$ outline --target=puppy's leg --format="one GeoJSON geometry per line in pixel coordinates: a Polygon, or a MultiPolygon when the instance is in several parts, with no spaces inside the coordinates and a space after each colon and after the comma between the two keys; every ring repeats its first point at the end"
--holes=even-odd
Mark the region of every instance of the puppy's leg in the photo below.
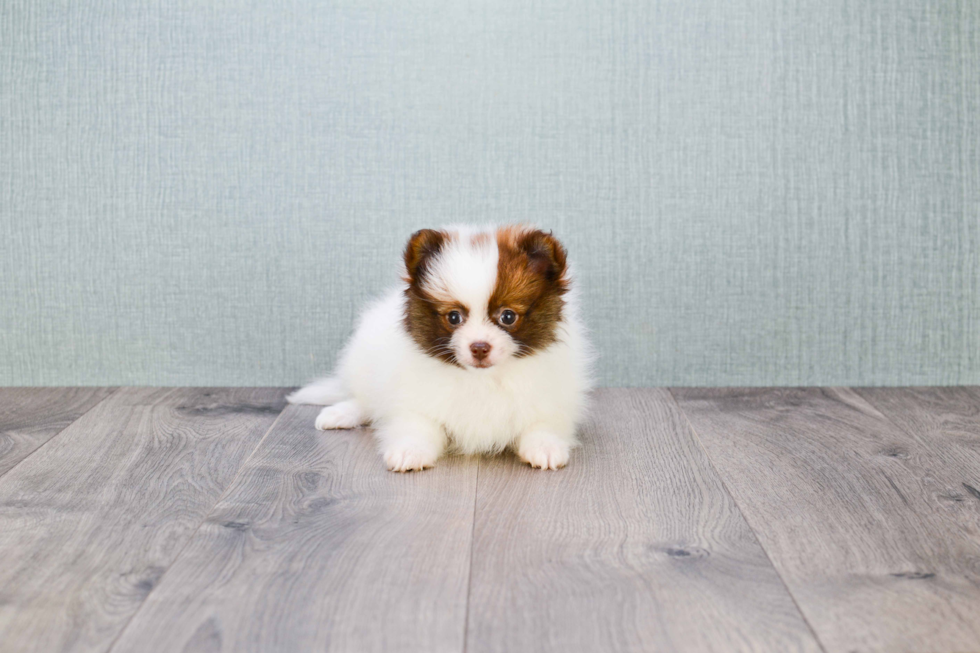
{"type": "Polygon", "coordinates": [[[403,472],[431,467],[446,449],[447,437],[442,426],[430,419],[414,414],[395,415],[384,423],[376,432],[384,460],[390,471],[403,472]]]}
{"type": "Polygon", "coordinates": [[[517,456],[535,468],[555,470],[567,465],[571,448],[577,445],[573,425],[567,425],[549,424],[545,423],[533,427],[522,433],[516,444],[517,456]]]}
{"type": "Polygon", "coordinates": [[[367,418],[360,406],[355,400],[347,400],[322,409],[318,415],[315,422],[316,428],[321,430],[338,429],[352,429],[367,423],[367,418]]]}

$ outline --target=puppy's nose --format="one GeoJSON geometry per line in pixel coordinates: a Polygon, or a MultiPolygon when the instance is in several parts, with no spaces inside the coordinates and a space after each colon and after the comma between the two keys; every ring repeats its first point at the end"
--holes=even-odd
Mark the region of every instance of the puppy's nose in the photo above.
{"type": "Polygon", "coordinates": [[[474,342],[470,344],[470,350],[473,356],[477,361],[481,361],[487,357],[491,350],[491,344],[484,342],[474,342]]]}

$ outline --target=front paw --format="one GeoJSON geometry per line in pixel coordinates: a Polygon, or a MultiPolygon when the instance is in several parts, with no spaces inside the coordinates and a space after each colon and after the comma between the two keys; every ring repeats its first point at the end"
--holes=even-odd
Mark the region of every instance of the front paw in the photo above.
{"type": "Polygon", "coordinates": [[[522,439],[518,450],[518,456],[534,468],[557,470],[566,465],[569,459],[570,445],[556,436],[548,435],[538,435],[522,439]]]}
{"type": "Polygon", "coordinates": [[[364,418],[357,404],[353,401],[346,401],[334,405],[323,408],[319,413],[315,421],[315,427],[320,430],[345,429],[351,429],[356,428],[364,423],[364,418]]]}
{"type": "Polygon", "coordinates": [[[434,454],[415,445],[407,444],[395,444],[387,447],[384,452],[383,457],[388,469],[395,472],[420,471],[428,467],[433,467],[439,455],[434,454]]]}

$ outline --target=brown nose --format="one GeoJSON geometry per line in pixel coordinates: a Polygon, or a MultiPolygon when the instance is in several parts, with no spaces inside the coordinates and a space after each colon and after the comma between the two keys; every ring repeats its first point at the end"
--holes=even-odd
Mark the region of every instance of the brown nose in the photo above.
{"type": "Polygon", "coordinates": [[[470,344],[470,350],[473,356],[477,361],[481,361],[487,357],[491,350],[491,344],[484,342],[475,342],[470,344]]]}

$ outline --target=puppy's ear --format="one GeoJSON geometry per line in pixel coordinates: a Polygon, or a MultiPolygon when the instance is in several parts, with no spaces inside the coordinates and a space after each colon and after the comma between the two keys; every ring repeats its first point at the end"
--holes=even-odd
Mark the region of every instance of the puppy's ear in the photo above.
{"type": "Polygon", "coordinates": [[[433,257],[442,249],[448,238],[445,232],[429,229],[422,229],[414,233],[409,240],[404,253],[404,259],[409,282],[417,282],[425,275],[427,268],[433,257]]]}
{"type": "Polygon", "coordinates": [[[517,246],[527,257],[531,271],[542,276],[550,282],[565,285],[566,281],[565,275],[567,267],[566,260],[566,251],[559,241],[549,232],[534,230],[523,234],[518,241],[517,246]]]}

